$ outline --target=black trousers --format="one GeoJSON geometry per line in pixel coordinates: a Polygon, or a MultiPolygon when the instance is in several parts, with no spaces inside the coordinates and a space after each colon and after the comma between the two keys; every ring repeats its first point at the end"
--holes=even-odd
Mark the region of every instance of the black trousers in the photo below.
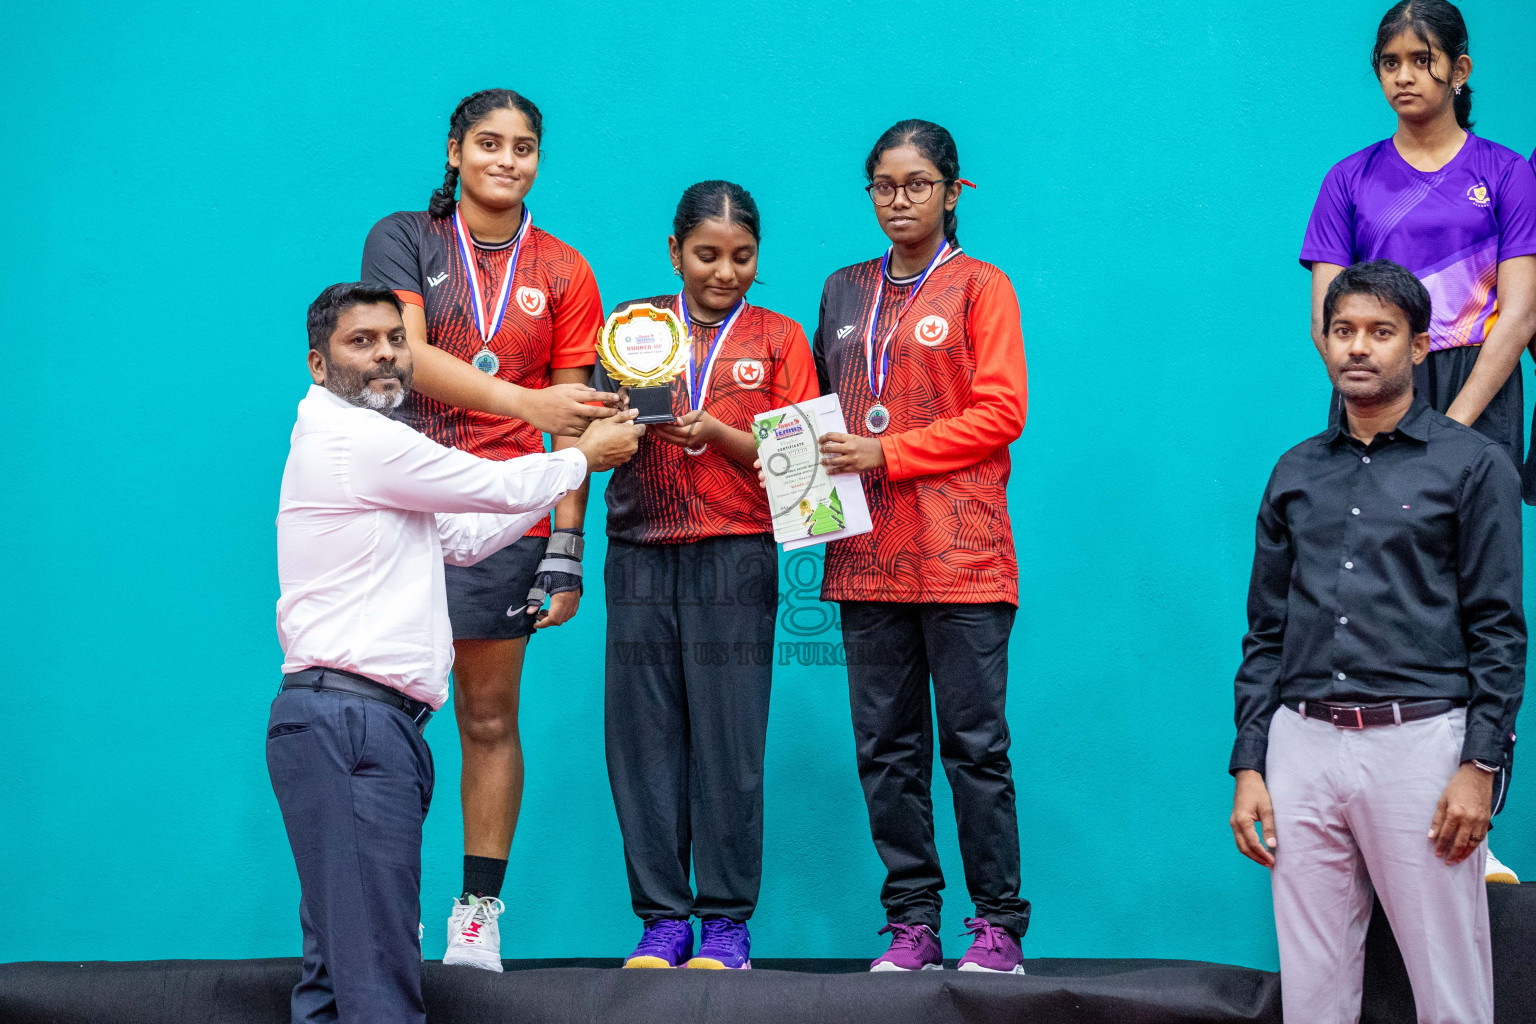
{"type": "Polygon", "coordinates": [[[636,545],[610,538],[605,573],[608,612],[605,707],[607,766],[621,832],[634,912],[644,920],[721,916],[743,921],[751,916],[759,896],[762,860],[763,766],[770,694],[778,577],[776,545],[768,534],[706,539],[692,544],[636,545]],[[690,852],[697,896],[689,885],[690,852]]]}
{"type": "Polygon", "coordinates": [[[414,723],[402,712],[374,699],[322,690],[294,689],[281,692],[272,703],[266,747],[269,772],[295,859],[301,887],[300,919],[303,935],[303,974],[291,996],[293,1024],[420,1024],[425,1021],[418,931],[422,827],[432,795],[434,772],[430,751],[414,723]]]}
{"type": "Polygon", "coordinates": [[[1016,609],[1008,604],[921,604],[878,602],[841,602],[841,611],[858,765],[874,842],[888,874],[880,896],[890,922],[923,924],[938,930],[944,881],[935,845],[931,788],[934,710],[937,714],[939,754],[952,791],[967,886],[978,916],[1021,937],[1028,927],[1030,903],[1020,898],[1020,853],[1006,719],[1007,645],[1016,609]]]}

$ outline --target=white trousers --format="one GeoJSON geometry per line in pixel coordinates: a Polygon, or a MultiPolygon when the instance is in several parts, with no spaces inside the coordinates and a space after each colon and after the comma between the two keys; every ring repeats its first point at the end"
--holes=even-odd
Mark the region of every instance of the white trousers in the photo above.
{"type": "Polygon", "coordinates": [[[1463,708],[1416,722],[1358,730],[1341,729],[1282,707],[1275,713],[1269,733],[1266,780],[1273,803],[1278,844],[1272,886],[1280,958],[1282,998],[1285,1024],[1356,1024],[1360,1020],[1365,940],[1375,888],[1407,967],[1420,1024],[1493,1024],[1493,988],[1490,934],[1484,873],[1485,844],[1457,866],[1446,866],[1427,835],[1440,795],[1458,768],[1466,718],[1463,708]]]}

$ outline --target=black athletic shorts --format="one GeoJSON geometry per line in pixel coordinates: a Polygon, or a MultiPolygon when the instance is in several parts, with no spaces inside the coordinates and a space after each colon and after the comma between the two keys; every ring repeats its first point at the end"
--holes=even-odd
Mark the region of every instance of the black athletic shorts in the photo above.
{"type": "Polygon", "coordinates": [[[454,639],[514,639],[533,635],[536,618],[525,613],[527,596],[532,588],[537,568],[544,556],[548,537],[524,537],[471,566],[445,565],[445,579],[450,620],[454,639]]]}

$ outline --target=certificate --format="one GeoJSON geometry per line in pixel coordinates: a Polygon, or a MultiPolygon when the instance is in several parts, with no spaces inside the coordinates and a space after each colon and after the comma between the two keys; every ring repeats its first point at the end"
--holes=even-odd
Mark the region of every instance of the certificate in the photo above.
{"type": "Polygon", "coordinates": [[[858,473],[829,475],[821,463],[818,438],[826,432],[847,432],[838,396],[833,394],[758,415],[751,424],[762,467],[775,538],[788,551],[870,532],[873,527],[858,473]]]}

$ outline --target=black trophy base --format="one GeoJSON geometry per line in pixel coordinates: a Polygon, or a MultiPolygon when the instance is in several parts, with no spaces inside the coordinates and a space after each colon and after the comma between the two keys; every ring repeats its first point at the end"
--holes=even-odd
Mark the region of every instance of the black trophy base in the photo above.
{"type": "Polygon", "coordinates": [[[631,386],[627,388],[629,408],[640,412],[635,422],[643,424],[652,423],[672,422],[675,418],[673,410],[673,385],[666,385],[639,387],[631,386]]]}

